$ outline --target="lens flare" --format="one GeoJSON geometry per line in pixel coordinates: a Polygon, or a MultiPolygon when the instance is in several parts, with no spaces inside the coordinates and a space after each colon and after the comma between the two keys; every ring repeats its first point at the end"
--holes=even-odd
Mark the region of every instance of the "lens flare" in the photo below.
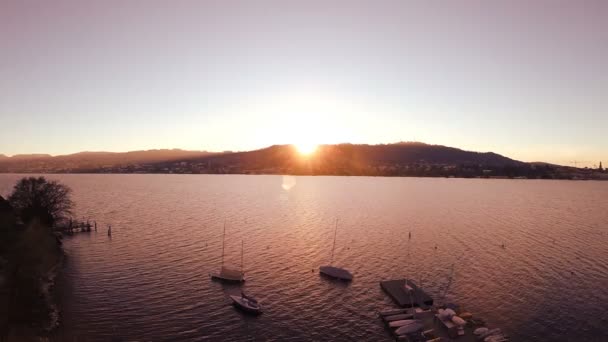
{"type": "Polygon", "coordinates": [[[296,144],[295,146],[298,152],[303,155],[309,155],[313,153],[317,150],[318,144],[302,143],[300,144],[296,144]]]}

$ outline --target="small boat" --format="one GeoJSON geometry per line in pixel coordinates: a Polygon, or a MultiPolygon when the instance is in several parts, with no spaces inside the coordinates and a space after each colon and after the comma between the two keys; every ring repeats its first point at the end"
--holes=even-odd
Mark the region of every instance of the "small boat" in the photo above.
{"type": "Polygon", "coordinates": [[[248,296],[243,293],[242,292],[240,296],[232,295],[230,297],[232,300],[234,305],[244,311],[249,313],[256,314],[262,314],[262,308],[258,301],[252,297],[248,296]]]}
{"type": "Polygon", "coordinates": [[[245,282],[244,273],[241,271],[222,266],[219,272],[210,273],[211,278],[217,280],[229,282],[245,282]]]}
{"type": "Polygon", "coordinates": [[[473,332],[474,335],[479,336],[485,335],[490,330],[486,327],[482,327],[475,329],[473,332]]]}
{"type": "Polygon", "coordinates": [[[400,320],[389,322],[389,327],[393,328],[397,328],[401,327],[417,322],[416,320],[410,319],[403,319],[405,320],[400,320]]]}
{"type": "Polygon", "coordinates": [[[330,266],[321,266],[320,269],[320,273],[329,277],[337,279],[346,281],[350,281],[353,279],[353,275],[347,270],[338,267],[330,266]]]}
{"type": "Polygon", "coordinates": [[[479,340],[483,340],[485,342],[502,342],[509,341],[509,337],[502,332],[500,328],[496,328],[496,329],[489,330],[482,334],[478,337],[479,340]]]}
{"type": "Polygon", "coordinates": [[[380,310],[379,315],[383,317],[389,316],[406,313],[409,312],[409,309],[386,309],[388,310],[381,311],[380,310]]]}
{"type": "Polygon", "coordinates": [[[423,329],[425,327],[424,326],[421,321],[416,320],[412,320],[412,322],[403,326],[399,327],[395,332],[396,335],[405,335],[415,333],[423,329]]]}
{"type": "Polygon", "coordinates": [[[330,265],[326,266],[321,266],[319,270],[320,270],[320,274],[333,278],[340,280],[349,281],[353,280],[353,275],[349,271],[345,269],[333,266],[333,261],[336,241],[337,229],[338,224],[338,220],[336,218],[336,224],[334,236],[334,240],[332,249],[331,260],[330,265]]]}
{"type": "Polygon", "coordinates": [[[413,314],[409,314],[405,313],[406,314],[400,314],[388,316],[385,316],[384,319],[387,322],[391,322],[400,320],[411,319],[413,318],[413,314]]]}
{"type": "Polygon", "coordinates": [[[244,244],[242,241],[241,260],[241,271],[235,269],[224,266],[225,237],[226,225],[224,221],[224,227],[223,231],[222,244],[221,267],[219,272],[210,273],[211,280],[218,280],[228,282],[236,282],[240,283],[245,281],[243,269],[243,254],[244,244]]]}
{"type": "MultiPolygon", "coordinates": [[[[496,328],[491,330],[486,330],[482,333],[478,335],[479,339],[482,340],[493,335],[498,335],[502,333],[501,329],[500,328],[496,328]]],[[[481,329],[476,329],[479,330],[481,329]]]]}
{"type": "Polygon", "coordinates": [[[509,339],[506,335],[500,334],[498,335],[493,335],[489,336],[484,339],[484,342],[505,342],[509,341],[509,339]]]}

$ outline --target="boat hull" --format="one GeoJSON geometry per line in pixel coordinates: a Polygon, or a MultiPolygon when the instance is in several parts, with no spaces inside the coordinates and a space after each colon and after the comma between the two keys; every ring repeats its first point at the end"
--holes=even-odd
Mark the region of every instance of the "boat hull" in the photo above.
{"type": "Polygon", "coordinates": [[[239,278],[223,276],[217,273],[210,273],[210,276],[212,280],[213,280],[230,283],[241,283],[245,282],[245,277],[243,276],[239,278]]]}
{"type": "Polygon", "coordinates": [[[425,327],[424,326],[421,322],[417,321],[412,322],[412,323],[399,327],[395,332],[396,335],[405,335],[415,333],[423,329],[425,327]]]}
{"type": "Polygon", "coordinates": [[[255,315],[258,315],[262,313],[262,309],[261,306],[254,307],[250,306],[247,302],[243,301],[243,297],[231,295],[230,297],[233,302],[233,305],[237,308],[247,313],[255,315]]]}
{"type": "Polygon", "coordinates": [[[353,277],[353,276],[348,270],[337,267],[331,266],[321,266],[319,270],[320,270],[320,274],[336,279],[346,281],[352,281],[353,277]]]}
{"type": "Polygon", "coordinates": [[[388,323],[390,328],[399,328],[408,325],[413,324],[418,322],[415,320],[409,319],[405,319],[403,320],[399,320],[391,322],[388,323]]]}

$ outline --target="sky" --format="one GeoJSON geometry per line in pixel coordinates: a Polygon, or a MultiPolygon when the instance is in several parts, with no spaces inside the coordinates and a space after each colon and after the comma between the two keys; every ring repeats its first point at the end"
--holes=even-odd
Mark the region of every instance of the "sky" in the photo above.
{"type": "Polygon", "coordinates": [[[229,1],[0,0],[0,153],[8,155],[27,153],[67,154],[82,151],[121,151],[163,148],[218,151],[256,149],[275,144],[424,142],[478,151],[493,151],[522,161],[540,161],[591,166],[608,159],[608,1],[515,0],[507,1],[229,1]]]}

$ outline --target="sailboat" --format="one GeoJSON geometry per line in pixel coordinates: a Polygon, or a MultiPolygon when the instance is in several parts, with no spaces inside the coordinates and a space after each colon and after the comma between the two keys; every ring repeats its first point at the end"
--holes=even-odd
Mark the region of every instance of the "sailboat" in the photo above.
{"type": "Polygon", "coordinates": [[[254,298],[245,294],[243,291],[240,296],[235,295],[231,295],[230,297],[234,305],[244,311],[253,314],[262,314],[262,308],[259,302],[254,298]]]}
{"type": "Polygon", "coordinates": [[[236,282],[240,283],[245,281],[243,269],[243,245],[242,243],[241,258],[241,271],[235,269],[224,266],[225,239],[226,223],[224,221],[224,226],[222,240],[222,245],[221,266],[220,271],[216,273],[216,272],[210,274],[211,278],[217,280],[228,282],[236,282]]]}
{"type": "Polygon", "coordinates": [[[335,251],[336,239],[338,223],[338,219],[336,219],[336,224],[335,228],[333,245],[332,249],[330,265],[326,266],[320,266],[320,274],[333,278],[346,281],[350,281],[353,279],[353,275],[349,271],[345,269],[333,266],[334,252],[335,251]]]}

